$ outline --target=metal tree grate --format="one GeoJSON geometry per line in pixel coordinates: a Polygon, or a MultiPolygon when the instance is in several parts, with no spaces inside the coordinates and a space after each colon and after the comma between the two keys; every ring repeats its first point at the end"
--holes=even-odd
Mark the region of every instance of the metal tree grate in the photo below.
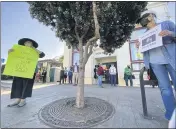
{"type": "Polygon", "coordinates": [[[107,101],[92,97],[85,97],[85,106],[83,109],[79,109],[75,107],[75,103],[76,99],[74,98],[67,98],[55,101],[49,104],[42,108],[39,112],[39,119],[47,125],[51,127],[68,128],[85,128],[95,126],[110,119],[115,112],[114,106],[107,102],[107,101]]]}

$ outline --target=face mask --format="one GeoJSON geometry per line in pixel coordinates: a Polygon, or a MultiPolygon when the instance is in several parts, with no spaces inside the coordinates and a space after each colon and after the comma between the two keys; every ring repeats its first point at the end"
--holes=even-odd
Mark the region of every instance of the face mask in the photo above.
{"type": "Polygon", "coordinates": [[[146,27],[147,25],[150,21],[149,22],[148,18],[143,18],[143,20],[142,18],[140,22],[141,26],[146,27]]]}

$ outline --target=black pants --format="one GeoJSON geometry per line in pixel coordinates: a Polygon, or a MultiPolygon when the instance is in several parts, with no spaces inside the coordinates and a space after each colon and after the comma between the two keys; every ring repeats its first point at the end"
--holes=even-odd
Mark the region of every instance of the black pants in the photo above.
{"type": "Polygon", "coordinates": [[[46,76],[43,76],[43,83],[46,83],[46,76]]]}
{"type": "Polygon", "coordinates": [[[61,76],[60,79],[60,83],[61,85],[61,81],[63,85],[64,83],[64,76],[61,76]]]}
{"type": "Polygon", "coordinates": [[[31,97],[32,96],[32,92],[35,78],[36,73],[34,73],[34,75],[32,79],[28,79],[19,77],[14,77],[12,85],[11,94],[11,99],[20,98],[20,99],[24,99],[28,97],[31,97]]]}
{"type": "Polygon", "coordinates": [[[67,75],[64,75],[64,80],[66,84],[67,81],[67,75]]]}

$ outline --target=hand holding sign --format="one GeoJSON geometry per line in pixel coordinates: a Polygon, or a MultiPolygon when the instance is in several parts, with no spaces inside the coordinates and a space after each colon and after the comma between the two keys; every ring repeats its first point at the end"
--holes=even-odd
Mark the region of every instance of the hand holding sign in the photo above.
{"type": "Polygon", "coordinates": [[[160,36],[164,37],[165,36],[173,36],[175,34],[171,31],[167,30],[164,30],[160,32],[159,35],[160,36]]]}
{"type": "Polygon", "coordinates": [[[14,49],[9,49],[8,54],[14,51],[14,49]]]}
{"type": "Polygon", "coordinates": [[[3,74],[6,75],[19,77],[28,78],[33,78],[33,76],[37,63],[39,56],[39,55],[35,50],[30,48],[31,47],[27,47],[19,45],[15,45],[12,47],[14,48],[9,50],[9,54],[5,69],[3,74]]]}

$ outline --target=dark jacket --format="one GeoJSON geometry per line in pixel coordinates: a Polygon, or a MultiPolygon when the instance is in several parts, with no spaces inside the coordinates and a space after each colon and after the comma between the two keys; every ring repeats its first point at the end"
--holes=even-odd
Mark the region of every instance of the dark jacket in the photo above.
{"type": "Polygon", "coordinates": [[[45,77],[46,77],[47,73],[46,71],[41,74],[45,77]]]}
{"type": "Polygon", "coordinates": [[[60,72],[60,76],[63,77],[64,77],[64,70],[61,70],[60,72]]]}

